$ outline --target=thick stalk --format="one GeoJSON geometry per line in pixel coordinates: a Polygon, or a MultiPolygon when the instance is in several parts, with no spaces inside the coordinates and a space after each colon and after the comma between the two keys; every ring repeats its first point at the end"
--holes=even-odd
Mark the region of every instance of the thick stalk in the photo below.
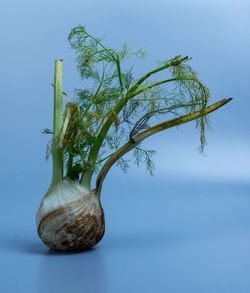
{"type": "Polygon", "coordinates": [[[125,154],[136,147],[138,144],[150,136],[166,129],[186,123],[190,121],[195,120],[212,112],[223,106],[233,99],[230,98],[221,100],[202,110],[194,112],[184,115],[180,117],[165,121],[161,123],[157,124],[150,128],[133,137],[133,139],[129,141],[112,154],[109,158],[105,163],[99,173],[96,182],[96,192],[97,196],[100,196],[102,184],[108,172],[115,162],[125,154]]]}
{"type": "Polygon", "coordinates": [[[93,173],[94,172],[90,170],[90,167],[89,170],[85,170],[85,172],[82,177],[81,184],[82,186],[87,188],[90,189],[91,189],[91,181],[93,173]]]}
{"type": "Polygon", "coordinates": [[[54,81],[54,106],[53,129],[52,153],[53,168],[52,171],[52,179],[51,186],[54,186],[62,181],[63,175],[63,152],[60,146],[60,133],[62,128],[63,120],[63,110],[62,87],[62,60],[58,58],[55,62],[54,81]]]}

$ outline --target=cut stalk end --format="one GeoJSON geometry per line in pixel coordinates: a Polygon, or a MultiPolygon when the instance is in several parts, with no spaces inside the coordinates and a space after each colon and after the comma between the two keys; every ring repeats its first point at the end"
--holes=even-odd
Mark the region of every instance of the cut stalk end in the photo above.
{"type": "Polygon", "coordinates": [[[53,170],[52,181],[52,185],[55,185],[61,182],[63,177],[63,152],[59,145],[59,138],[63,123],[63,110],[62,87],[62,59],[58,59],[55,61],[54,80],[54,104],[53,135],[52,150],[53,170]]]}

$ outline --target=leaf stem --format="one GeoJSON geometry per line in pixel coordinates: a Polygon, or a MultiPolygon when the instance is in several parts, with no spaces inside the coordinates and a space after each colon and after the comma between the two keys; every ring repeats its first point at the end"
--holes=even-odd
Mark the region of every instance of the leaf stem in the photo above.
{"type": "Polygon", "coordinates": [[[122,77],[121,68],[120,59],[117,53],[117,58],[116,63],[117,69],[119,80],[121,92],[122,98],[124,95],[124,87],[122,77]]]}
{"type": "Polygon", "coordinates": [[[204,85],[197,79],[193,77],[185,76],[181,77],[177,77],[168,79],[153,83],[141,88],[137,91],[133,93],[133,96],[139,95],[141,93],[150,89],[158,86],[163,84],[175,81],[182,81],[187,80],[196,82],[202,89],[203,91],[204,89],[204,85]]]}
{"type": "Polygon", "coordinates": [[[131,88],[129,92],[133,92],[147,79],[152,75],[159,72],[164,70],[170,67],[175,66],[185,61],[189,60],[189,57],[187,56],[183,57],[179,56],[177,56],[174,58],[169,62],[149,72],[139,79],[131,88]]]}

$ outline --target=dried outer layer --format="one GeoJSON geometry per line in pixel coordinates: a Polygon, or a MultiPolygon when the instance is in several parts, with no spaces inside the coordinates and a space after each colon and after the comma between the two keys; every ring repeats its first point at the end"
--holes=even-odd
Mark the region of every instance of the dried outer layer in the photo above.
{"type": "Polygon", "coordinates": [[[89,249],[98,243],[103,237],[105,230],[104,213],[102,208],[100,202],[95,195],[95,191],[93,189],[80,198],[55,209],[46,214],[41,220],[38,227],[38,233],[43,242],[48,246],[53,249],[66,251],[70,250],[89,249]]]}

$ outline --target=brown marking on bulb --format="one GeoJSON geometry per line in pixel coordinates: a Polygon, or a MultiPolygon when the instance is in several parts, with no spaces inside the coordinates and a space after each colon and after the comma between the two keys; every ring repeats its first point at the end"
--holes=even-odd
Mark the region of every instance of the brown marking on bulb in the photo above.
{"type": "Polygon", "coordinates": [[[102,238],[105,232],[105,226],[104,213],[100,203],[93,195],[93,193],[90,193],[82,198],[67,204],[47,214],[41,221],[38,228],[38,233],[43,242],[52,249],[63,250],[65,251],[70,250],[89,249],[98,243],[102,238]]]}

